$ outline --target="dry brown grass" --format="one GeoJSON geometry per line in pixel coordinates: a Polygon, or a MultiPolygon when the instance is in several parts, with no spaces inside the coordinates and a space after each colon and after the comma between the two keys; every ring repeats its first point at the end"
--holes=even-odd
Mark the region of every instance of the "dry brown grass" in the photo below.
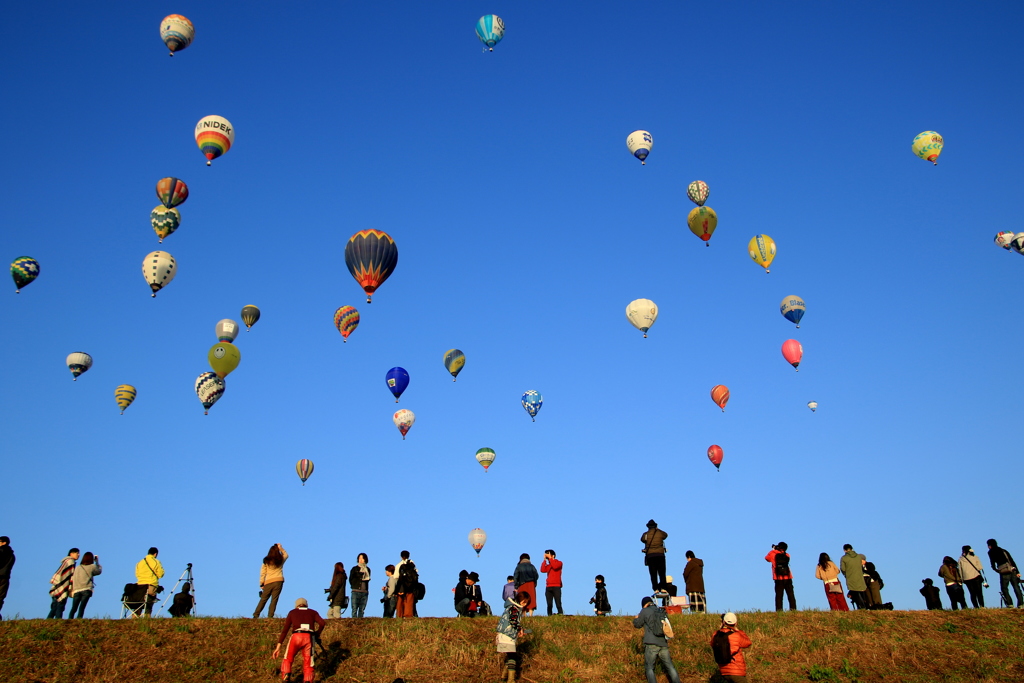
{"type": "MultiPolygon", "coordinates": [[[[954,612],[813,612],[740,614],[740,625],[755,641],[747,656],[751,682],[823,681],[829,683],[867,683],[872,681],[963,682],[1024,681],[1024,611],[991,609],[954,612]]],[[[138,683],[189,682],[234,683],[277,680],[277,662],[269,658],[282,620],[198,619],[19,621],[0,622],[3,667],[0,680],[6,683],[138,683]]],[[[329,654],[319,662],[317,681],[391,683],[398,676],[410,683],[471,683],[499,681],[501,672],[493,644],[495,619],[330,620],[323,639],[329,654]]],[[[526,626],[533,631],[524,644],[525,658],[520,680],[529,683],[644,683],[640,634],[626,617],[555,617],[527,619],[526,626]]],[[[707,683],[717,677],[707,641],[718,625],[718,615],[688,615],[673,617],[676,636],[670,648],[682,681],[707,683]]],[[[296,666],[293,681],[301,680],[301,667],[296,666]]]]}

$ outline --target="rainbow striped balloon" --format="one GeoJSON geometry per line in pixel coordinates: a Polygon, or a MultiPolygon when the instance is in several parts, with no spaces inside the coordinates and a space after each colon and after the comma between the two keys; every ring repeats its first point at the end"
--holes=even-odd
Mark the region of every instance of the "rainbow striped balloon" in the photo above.
{"type": "Polygon", "coordinates": [[[169,209],[177,206],[183,203],[188,197],[188,188],[184,181],[173,177],[165,177],[158,181],[156,185],[156,193],[163,206],[169,209]]]}
{"type": "Polygon", "coordinates": [[[198,146],[207,159],[207,166],[211,165],[212,160],[221,156],[230,149],[234,141],[234,128],[228,120],[219,116],[211,115],[203,118],[198,122],[195,128],[195,138],[198,146]]]}
{"type": "Polygon", "coordinates": [[[360,320],[359,312],[352,306],[347,305],[338,308],[334,315],[334,323],[343,338],[343,342],[347,342],[347,338],[356,328],[359,324],[360,320]]]}

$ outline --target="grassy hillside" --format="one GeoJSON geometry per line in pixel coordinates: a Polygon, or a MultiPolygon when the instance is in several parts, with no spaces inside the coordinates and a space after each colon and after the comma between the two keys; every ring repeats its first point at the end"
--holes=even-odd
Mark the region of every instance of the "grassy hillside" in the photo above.
{"type": "MultiPolygon", "coordinates": [[[[800,681],[853,682],[1024,681],[1024,611],[991,609],[954,612],[816,612],[740,614],[740,625],[755,642],[748,654],[750,680],[760,683],[800,681]]],[[[200,618],[188,619],[50,621],[19,620],[0,622],[1,680],[12,683],[151,683],[197,681],[227,683],[274,681],[278,662],[269,658],[282,620],[200,618]]],[[[388,683],[401,676],[409,683],[497,681],[501,674],[493,643],[495,619],[330,620],[323,640],[329,652],[317,665],[317,681],[388,683]]],[[[526,626],[533,631],[524,644],[525,660],[520,679],[529,683],[579,682],[640,683],[644,681],[639,633],[627,617],[577,617],[529,618],[526,626]]],[[[708,642],[719,621],[717,615],[685,615],[672,617],[676,635],[670,648],[682,681],[707,682],[717,678],[708,642]]],[[[301,667],[296,667],[291,680],[301,681],[301,667]]]]}

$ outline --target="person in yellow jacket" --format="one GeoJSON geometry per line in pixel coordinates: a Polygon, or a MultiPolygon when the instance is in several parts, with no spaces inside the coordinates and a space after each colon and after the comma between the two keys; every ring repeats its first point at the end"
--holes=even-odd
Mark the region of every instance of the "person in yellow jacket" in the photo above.
{"type": "Polygon", "coordinates": [[[157,596],[159,581],[164,575],[164,570],[160,562],[157,558],[158,552],[157,547],[150,547],[147,556],[137,563],[135,570],[137,584],[147,586],[147,595],[145,605],[145,612],[147,616],[151,615],[153,605],[157,600],[157,596]]]}

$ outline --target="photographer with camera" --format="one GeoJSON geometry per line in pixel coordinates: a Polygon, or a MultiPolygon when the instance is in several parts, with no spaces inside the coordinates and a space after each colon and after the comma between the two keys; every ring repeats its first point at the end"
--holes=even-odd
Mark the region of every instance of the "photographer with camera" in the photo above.
{"type": "Polygon", "coordinates": [[[644,563],[648,568],[652,587],[652,591],[657,591],[666,578],[666,565],[664,540],[668,537],[668,533],[659,529],[655,520],[651,519],[647,524],[647,531],[641,535],[640,541],[645,544],[642,551],[645,555],[644,563]]]}
{"type": "Polygon", "coordinates": [[[772,573],[775,586],[775,611],[783,611],[783,592],[788,598],[790,611],[795,611],[797,607],[792,580],[792,573],[790,569],[790,557],[787,551],[789,546],[784,541],[771,546],[772,550],[763,558],[772,565],[772,573]]]}
{"type": "Polygon", "coordinates": [[[158,581],[164,576],[164,570],[161,563],[157,558],[159,550],[155,547],[150,547],[146,556],[138,562],[135,569],[137,585],[147,587],[144,612],[146,616],[151,616],[153,604],[157,601],[157,594],[163,590],[158,581]]]}
{"type": "Polygon", "coordinates": [[[1000,574],[1000,590],[1006,607],[1014,607],[1009,591],[1011,582],[1016,596],[1018,608],[1024,608],[1024,597],[1020,588],[1021,578],[1020,572],[1009,552],[998,546],[996,539],[988,539],[987,544],[989,557],[992,569],[1000,574]]]}
{"type": "Polygon", "coordinates": [[[962,579],[969,592],[973,608],[984,607],[983,587],[987,588],[988,584],[984,577],[983,569],[980,560],[969,545],[964,545],[962,549],[962,553],[958,562],[962,579]]]}

